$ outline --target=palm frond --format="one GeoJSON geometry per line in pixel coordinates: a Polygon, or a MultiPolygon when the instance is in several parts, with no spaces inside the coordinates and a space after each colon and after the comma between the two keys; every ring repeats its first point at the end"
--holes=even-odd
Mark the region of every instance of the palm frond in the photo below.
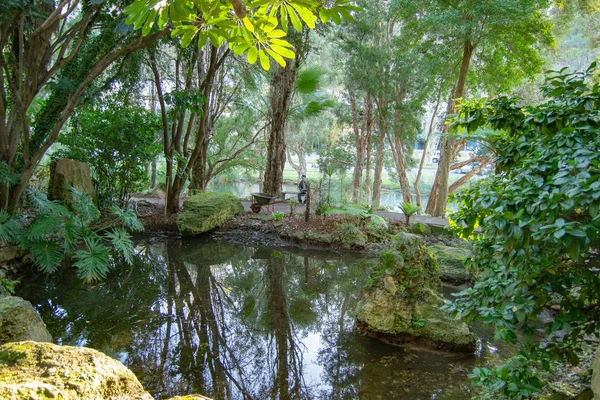
{"type": "Polygon", "coordinates": [[[345,205],[341,207],[327,209],[324,213],[326,215],[352,215],[365,216],[365,217],[369,215],[369,211],[361,206],[349,204],[350,205],[345,205]]]}
{"type": "Polygon", "coordinates": [[[115,249],[124,257],[126,262],[131,265],[133,262],[133,254],[134,246],[130,235],[123,229],[115,229],[111,232],[104,234],[110,241],[115,249]]]}
{"type": "Polygon", "coordinates": [[[370,214],[370,224],[374,227],[380,229],[388,229],[388,225],[386,219],[378,215],[374,214],[370,214]]]}
{"type": "Polygon", "coordinates": [[[94,222],[98,220],[100,216],[100,212],[94,204],[92,200],[88,195],[83,193],[79,191],[73,187],[69,187],[69,190],[73,196],[72,207],[76,214],[82,219],[84,223],[89,223],[94,222]]]}
{"type": "Polygon", "coordinates": [[[88,249],[77,250],[74,255],[76,261],[74,264],[78,269],[78,276],[87,281],[94,281],[105,277],[110,268],[109,259],[109,249],[94,238],[86,238],[85,243],[88,249]]]}
{"type": "Polygon", "coordinates": [[[33,242],[47,239],[53,237],[62,232],[63,219],[60,215],[52,214],[41,214],[31,223],[25,233],[25,240],[29,242],[33,242]]]}
{"type": "Polygon", "coordinates": [[[65,215],[69,213],[68,209],[54,201],[50,201],[45,194],[33,190],[29,190],[28,195],[29,199],[34,207],[42,214],[50,214],[65,215]]]}
{"type": "Polygon", "coordinates": [[[63,246],[65,251],[69,252],[82,238],[84,234],[84,230],[85,226],[80,219],[73,215],[69,215],[64,219],[62,226],[62,230],[63,246]]]}
{"type": "Polygon", "coordinates": [[[23,224],[18,216],[13,216],[3,211],[0,211],[0,241],[7,243],[16,243],[18,236],[22,233],[23,229],[23,224]]]}
{"type": "Polygon", "coordinates": [[[134,231],[140,232],[144,230],[143,226],[137,217],[134,210],[130,206],[126,209],[122,209],[113,205],[110,209],[111,213],[117,217],[121,220],[124,226],[134,231]]]}
{"type": "Polygon", "coordinates": [[[312,66],[305,69],[302,69],[299,73],[295,85],[296,90],[300,93],[307,94],[315,93],[320,86],[322,79],[321,79],[325,73],[320,67],[316,66],[312,66]]]}
{"type": "Polygon", "coordinates": [[[28,248],[31,252],[34,262],[43,273],[53,273],[58,265],[61,263],[64,257],[64,252],[62,246],[57,242],[53,240],[42,240],[28,243],[28,248]]]}

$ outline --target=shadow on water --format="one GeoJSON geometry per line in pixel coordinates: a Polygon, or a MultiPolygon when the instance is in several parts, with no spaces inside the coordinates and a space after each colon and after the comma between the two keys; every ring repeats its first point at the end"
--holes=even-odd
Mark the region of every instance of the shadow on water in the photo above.
{"type": "Polygon", "coordinates": [[[107,280],[92,286],[82,284],[69,268],[45,281],[23,281],[17,292],[36,306],[58,344],[83,345],[97,349],[121,361],[136,374],[146,389],[158,399],[182,394],[199,393],[219,399],[465,399],[470,389],[467,374],[475,365],[482,364],[492,347],[486,338],[482,343],[482,350],[478,356],[458,356],[388,345],[357,335],[354,328],[353,312],[368,274],[355,254],[350,256],[312,252],[289,252],[271,249],[245,247],[213,241],[148,238],[137,243],[134,266],[116,265],[107,280]]]}

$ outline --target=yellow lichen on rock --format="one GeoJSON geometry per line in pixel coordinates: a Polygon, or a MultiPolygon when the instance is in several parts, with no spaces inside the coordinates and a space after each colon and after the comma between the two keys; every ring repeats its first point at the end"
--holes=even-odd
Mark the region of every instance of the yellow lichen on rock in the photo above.
{"type": "Polygon", "coordinates": [[[125,400],[153,400],[152,396],[146,392],[134,374],[121,363],[95,350],[83,347],[60,346],[49,343],[27,341],[8,343],[0,347],[0,398],[15,399],[52,398],[93,400],[98,399],[125,400]]]}

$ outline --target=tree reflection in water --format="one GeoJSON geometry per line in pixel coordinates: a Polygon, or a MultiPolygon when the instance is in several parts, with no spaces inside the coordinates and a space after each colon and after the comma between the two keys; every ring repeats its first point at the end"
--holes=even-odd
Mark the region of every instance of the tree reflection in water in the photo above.
{"type": "Polygon", "coordinates": [[[46,281],[24,281],[18,291],[38,308],[54,337],[59,343],[92,347],[120,360],[136,374],[144,386],[157,398],[200,392],[215,399],[326,399],[387,398],[400,389],[409,398],[464,398],[466,375],[460,370],[470,370],[474,359],[461,359],[424,353],[416,357],[398,348],[356,336],[354,329],[353,310],[367,275],[355,254],[344,259],[340,256],[287,250],[257,249],[213,241],[148,238],[139,242],[133,268],[118,262],[107,280],[95,286],[82,285],[68,268],[46,281]]]}

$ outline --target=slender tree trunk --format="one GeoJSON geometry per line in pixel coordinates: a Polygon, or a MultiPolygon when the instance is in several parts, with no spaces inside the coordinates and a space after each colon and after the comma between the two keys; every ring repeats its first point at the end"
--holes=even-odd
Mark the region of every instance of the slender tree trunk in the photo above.
{"type": "Polygon", "coordinates": [[[291,61],[285,68],[276,65],[271,79],[270,108],[270,117],[271,121],[268,139],[267,160],[263,183],[263,192],[278,195],[281,193],[283,181],[283,171],[285,164],[286,153],[285,140],[285,131],[295,82],[299,67],[299,59],[297,55],[295,60],[291,61]]]}
{"type": "Polygon", "coordinates": [[[365,201],[369,204],[371,197],[371,170],[372,164],[371,155],[372,125],[373,127],[372,112],[372,103],[370,100],[367,108],[366,106],[365,113],[365,117],[367,120],[367,131],[365,140],[366,148],[366,161],[365,184],[365,201]]]}
{"type": "Polygon", "coordinates": [[[384,104],[382,99],[379,100],[379,135],[377,145],[376,159],[375,166],[372,202],[372,208],[376,209],[379,208],[381,195],[382,176],[384,153],[384,146],[386,134],[385,112],[381,109],[381,105],[384,104]]]}
{"type": "Polygon", "coordinates": [[[395,126],[395,130],[394,134],[387,134],[392,151],[400,184],[403,197],[403,202],[407,202],[412,204],[412,196],[410,190],[410,184],[407,177],[404,151],[400,128],[401,123],[400,118],[400,110],[394,110],[395,126]]]}
{"type": "MultiPolygon", "coordinates": [[[[357,204],[360,200],[360,196],[362,181],[362,175],[365,150],[364,140],[366,135],[366,116],[363,115],[362,132],[359,128],[359,121],[356,103],[355,95],[353,91],[349,89],[349,94],[351,105],[353,128],[356,146],[356,163],[354,167],[351,187],[350,191],[351,195],[351,201],[357,204]]],[[[365,95],[364,108],[366,108],[369,101],[368,91],[365,95]]]]}
{"type": "Polygon", "coordinates": [[[416,206],[421,206],[421,195],[419,185],[419,183],[427,152],[433,130],[433,128],[441,100],[439,96],[433,111],[425,143],[416,178],[415,177],[414,185],[416,201],[416,206]]]}
{"type": "MultiPolygon", "coordinates": [[[[447,135],[443,135],[441,143],[440,158],[434,184],[427,207],[427,213],[439,217],[444,217],[448,195],[448,184],[450,169],[450,165],[455,155],[456,139],[447,135]]],[[[473,51],[475,47],[469,39],[465,39],[463,49],[463,56],[459,76],[456,85],[448,102],[446,115],[450,115],[455,113],[455,101],[463,96],[466,79],[473,51]]],[[[449,133],[449,126],[445,125],[444,133],[449,133]]]]}

